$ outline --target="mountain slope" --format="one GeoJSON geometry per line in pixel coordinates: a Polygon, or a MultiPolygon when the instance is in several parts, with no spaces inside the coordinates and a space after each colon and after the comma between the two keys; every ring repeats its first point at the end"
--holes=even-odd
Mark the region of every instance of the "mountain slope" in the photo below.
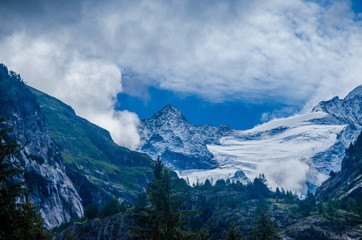
{"type": "Polygon", "coordinates": [[[168,104],[164,108],[157,112],[149,119],[142,121],[139,130],[141,138],[141,146],[139,150],[148,154],[154,158],[160,155],[167,166],[174,170],[197,169],[208,169],[217,167],[217,163],[214,159],[214,157],[207,148],[205,144],[216,143],[221,136],[230,130],[227,127],[219,128],[207,125],[195,126],[188,122],[179,110],[173,106],[168,104]]]}
{"type": "Polygon", "coordinates": [[[107,131],[77,116],[71,107],[52,97],[25,85],[19,76],[12,72],[9,73],[7,68],[0,64],[0,114],[8,118],[7,126],[15,126],[10,135],[17,140],[24,149],[19,155],[12,159],[13,163],[22,166],[26,171],[23,177],[27,182],[27,187],[33,188],[32,200],[39,208],[48,228],[52,228],[70,220],[75,217],[82,217],[84,207],[93,202],[100,207],[113,198],[131,203],[135,200],[138,193],[143,192],[148,180],[152,175],[153,161],[147,155],[129,150],[114,143],[107,131]]]}
{"type": "Polygon", "coordinates": [[[41,110],[44,115],[50,134],[59,148],[67,168],[67,172],[74,184],[82,199],[84,206],[93,203],[102,206],[112,198],[116,198],[123,201],[133,202],[137,194],[142,191],[147,181],[151,175],[153,162],[147,155],[132,151],[128,149],[115,144],[111,138],[109,132],[77,116],[72,108],[58,100],[32,88],[32,91],[37,97],[41,110]]]}
{"type": "Polygon", "coordinates": [[[208,178],[216,180],[220,178],[246,181],[245,175],[250,181],[261,173],[265,174],[271,187],[283,187],[301,193],[305,192],[309,189],[313,191],[327,178],[330,171],[338,171],[346,149],[351,142],[355,141],[362,128],[362,85],[354,90],[344,99],[335,98],[320,103],[309,113],[281,119],[275,119],[246,131],[242,131],[208,126],[195,126],[188,122],[178,110],[171,106],[167,106],[147,120],[143,120],[140,130],[142,142],[141,151],[151,155],[162,154],[167,162],[170,168],[177,171],[180,177],[188,178],[191,182],[203,181],[208,178]],[[192,162],[183,156],[192,156],[192,162]],[[168,152],[176,153],[178,154],[164,154],[168,152]],[[197,159],[201,159],[199,166],[197,159]],[[191,142],[188,146],[185,142],[191,142]]]}
{"type": "Polygon", "coordinates": [[[29,91],[21,80],[20,76],[8,71],[4,65],[0,65],[0,115],[7,116],[7,127],[12,126],[13,130],[10,133],[10,137],[15,138],[23,148],[20,154],[11,159],[13,163],[27,170],[23,176],[26,181],[26,186],[32,189],[31,200],[36,204],[39,209],[47,227],[52,228],[70,220],[72,217],[81,217],[83,214],[83,208],[80,197],[73,184],[66,174],[66,170],[59,150],[49,134],[42,113],[34,95],[29,91]]]}
{"type": "Polygon", "coordinates": [[[331,198],[335,200],[337,199],[341,200],[349,197],[353,197],[357,199],[361,199],[362,195],[362,132],[358,137],[357,141],[346,150],[346,155],[342,162],[341,172],[336,173],[332,173],[330,178],[323,183],[316,191],[316,196],[318,199],[325,200],[331,198]]]}

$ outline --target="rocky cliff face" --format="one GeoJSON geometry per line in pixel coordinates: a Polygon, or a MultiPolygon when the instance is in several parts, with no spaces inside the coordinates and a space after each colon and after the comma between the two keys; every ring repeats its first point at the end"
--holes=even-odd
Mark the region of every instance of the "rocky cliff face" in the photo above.
{"type": "Polygon", "coordinates": [[[34,93],[38,102],[51,136],[58,147],[61,154],[64,160],[68,175],[72,181],[82,200],[83,206],[93,203],[101,207],[110,200],[114,198],[118,199],[120,202],[125,201],[132,204],[136,198],[138,193],[143,192],[149,178],[152,177],[152,170],[153,162],[147,155],[139,153],[117,145],[113,141],[108,131],[95,125],[84,119],[77,116],[72,108],[55,98],[34,89],[30,89],[34,93]]]}
{"type": "Polygon", "coordinates": [[[348,94],[344,99],[340,99],[336,97],[328,101],[323,101],[316,106],[313,110],[314,112],[321,111],[329,114],[324,118],[319,119],[314,122],[325,124],[344,124],[351,125],[357,128],[362,128],[362,85],[361,85],[348,94]]]}
{"type": "Polygon", "coordinates": [[[346,155],[342,162],[342,166],[340,172],[336,173],[332,173],[330,178],[326,181],[318,188],[316,192],[316,196],[318,199],[325,200],[329,199],[329,198],[341,200],[349,197],[353,197],[359,200],[362,196],[362,132],[358,137],[357,141],[346,150],[346,155]]]}
{"type": "Polygon", "coordinates": [[[314,120],[313,122],[317,124],[330,125],[342,125],[346,126],[337,136],[336,142],[329,148],[322,152],[318,153],[313,157],[313,161],[315,162],[316,168],[325,173],[329,173],[329,171],[339,171],[341,168],[341,164],[342,160],[345,156],[345,151],[349,146],[352,143],[357,139],[362,129],[362,85],[361,85],[348,94],[343,100],[336,97],[328,101],[323,101],[316,106],[313,110],[313,112],[324,112],[328,114],[326,117],[314,120]]]}
{"type": "Polygon", "coordinates": [[[23,147],[22,152],[12,159],[13,163],[25,169],[26,171],[23,177],[27,182],[27,187],[32,189],[31,199],[38,207],[47,227],[52,228],[70,220],[71,218],[83,216],[83,208],[80,197],[74,187],[66,172],[62,157],[57,147],[51,138],[45,125],[43,116],[38,105],[30,92],[20,80],[20,77],[12,73],[9,74],[7,69],[4,65],[0,65],[0,78],[2,98],[0,108],[0,114],[7,117],[7,126],[13,126],[13,129],[9,135],[13,138],[17,139],[19,144],[23,147]]]}
{"type": "Polygon", "coordinates": [[[154,158],[160,156],[164,161],[166,166],[174,170],[201,169],[210,169],[217,167],[218,164],[213,155],[207,148],[206,144],[218,143],[218,141],[223,135],[232,130],[226,126],[218,128],[207,125],[195,126],[186,120],[186,119],[178,109],[173,106],[168,104],[162,109],[154,114],[150,119],[142,121],[139,130],[141,138],[141,147],[139,150],[148,154],[154,158]]]}

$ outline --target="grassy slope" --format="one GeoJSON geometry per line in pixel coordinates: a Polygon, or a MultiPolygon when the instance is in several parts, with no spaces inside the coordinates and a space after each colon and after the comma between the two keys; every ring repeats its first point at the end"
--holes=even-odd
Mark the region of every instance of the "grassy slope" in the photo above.
{"type": "Polygon", "coordinates": [[[132,151],[126,148],[119,146],[112,141],[109,132],[95,125],[80,117],[76,116],[72,108],[58,100],[32,88],[31,90],[36,96],[46,120],[50,134],[60,149],[66,165],[68,169],[87,178],[91,183],[104,189],[110,186],[114,188],[112,191],[106,190],[113,197],[119,197],[114,191],[130,193],[130,199],[134,198],[143,188],[152,172],[153,161],[147,155],[132,151]]]}

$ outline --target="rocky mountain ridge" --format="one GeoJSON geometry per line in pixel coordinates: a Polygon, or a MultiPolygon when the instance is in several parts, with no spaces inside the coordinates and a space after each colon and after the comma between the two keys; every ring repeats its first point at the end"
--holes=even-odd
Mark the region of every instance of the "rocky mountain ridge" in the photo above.
{"type": "Polygon", "coordinates": [[[69,221],[73,218],[82,217],[86,206],[92,203],[101,207],[114,198],[121,202],[125,201],[132,205],[139,193],[143,192],[148,180],[152,175],[153,161],[147,155],[129,150],[114,143],[109,132],[77,116],[72,108],[58,100],[37,90],[25,85],[20,76],[8,70],[6,66],[0,64],[0,115],[7,117],[8,121],[5,127],[14,126],[10,136],[18,141],[23,148],[21,153],[12,159],[13,163],[26,170],[23,177],[27,182],[27,187],[32,189],[31,199],[39,209],[45,222],[46,228],[51,229],[69,221]]]}
{"type": "Polygon", "coordinates": [[[108,131],[95,125],[84,119],[77,116],[72,108],[55,98],[34,89],[31,90],[36,96],[49,129],[50,134],[59,148],[64,160],[68,175],[74,184],[82,199],[84,206],[93,203],[100,207],[113,198],[131,203],[135,200],[138,193],[143,191],[144,187],[151,176],[153,162],[147,155],[129,150],[114,143],[108,131]]]}
{"type": "Polygon", "coordinates": [[[30,195],[32,201],[36,204],[39,209],[47,227],[52,228],[70,220],[71,218],[83,216],[83,207],[81,199],[72,182],[67,175],[63,159],[58,148],[50,136],[39,106],[30,92],[20,80],[20,77],[14,73],[9,73],[7,69],[4,65],[0,65],[0,78],[2,97],[0,107],[0,114],[7,117],[7,127],[14,127],[8,136],[16,139],[23,148],[20,153],[11,160],[15,164],[27,170],[22,178],[26,181],[26,186],[34,191],[30,195]]]}
{"type": "Polygon", "coordinates": [[[154,115],[149,119],[142,121],[140,128],[141,146],[139,150],[152,156],[161,155],[167,166],[176,171],[180,177],[188,178],[191,183],[207,179],[228,179],[245,181],[250,180],[264,172],[271,187],[283,187],[300,193],[309,190],[313,191],[327,178],[330,171],[338,171],[346,149],[351,142],[355,141],[362,128],[362,85],[350,92],[343,100],[336,97],[328,101],[321,102],[309,113],[281,119],[275,119],[246,131],[235,130],[227,127],[195,126],[186,119],[174,106],[168,105],[154,115]],[[294,172],[292,166],[297,166],[302,171],[294,172]],[[288,182],[284,179],[296,178],[295,182],[288,182]],[[244,177],[237,177],[236,174],[244,177]]]}
{"type": "Polygon", "coordinates": [[[149,119],[143,120],[139,128],[139,130],[141,137],[141,147],[139,150],[148,154],[155,159],[159,155],[168,167],[174,170],[199,169],[207,169],[214,168],[218,165],[210,151],[207,148],[207,144],[218,143],[218,141],[222,136],[231,131],[231,128],[224,126],[218,128],[213,126],[207,125],[195,126],[186,120],[183,114],[175,107],[169,104],[168,104],[149,119]]]}

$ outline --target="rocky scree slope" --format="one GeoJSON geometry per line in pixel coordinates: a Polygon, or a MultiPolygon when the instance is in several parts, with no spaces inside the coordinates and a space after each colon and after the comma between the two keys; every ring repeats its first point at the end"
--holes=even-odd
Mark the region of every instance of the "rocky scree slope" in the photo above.
{"type": "Polygon", "coordinates": [[[10,160],[16,165],[26,170],[22,178],[26,180],[26,186],[33,190],[31,194],[31,199],[39,209],[47,227],[52,228],[70,220],[71,218],[83,216],[83,208],[81,199],[72,182],[67,175],[62,156],[59,151],[56,145],[50,136],[44,121],[44,117],[34,95],[29,90],[22,81],[19,75],[9,71],[4,65],[0,65],[0,115],[4,116],[8,119],[5,127],[14,127],[9,136],[17,140],[23,148],[21,152],[10,160]]]}

